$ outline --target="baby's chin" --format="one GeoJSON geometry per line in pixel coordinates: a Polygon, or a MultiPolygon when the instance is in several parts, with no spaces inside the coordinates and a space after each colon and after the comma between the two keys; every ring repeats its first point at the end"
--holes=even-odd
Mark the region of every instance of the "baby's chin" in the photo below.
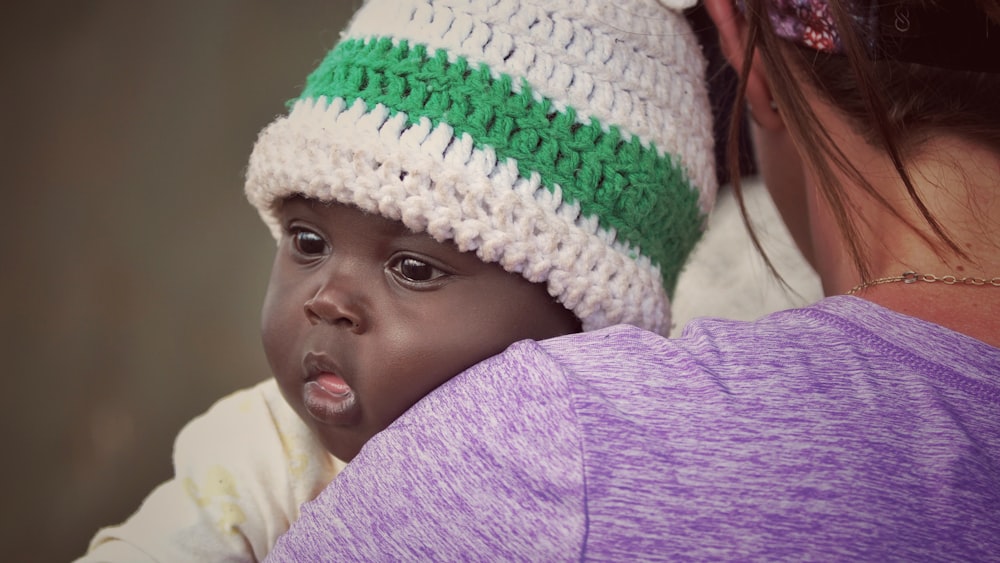
{"type": "Polygon", "coordinates": [[[351,429],[325,427],[307,419],[307,424],[309,424],[323,446],[331,455],[344,462],[350,462],[356,457],[363,447],[374,434],[374,432],[364,432],[359,428],[351,429]]]}

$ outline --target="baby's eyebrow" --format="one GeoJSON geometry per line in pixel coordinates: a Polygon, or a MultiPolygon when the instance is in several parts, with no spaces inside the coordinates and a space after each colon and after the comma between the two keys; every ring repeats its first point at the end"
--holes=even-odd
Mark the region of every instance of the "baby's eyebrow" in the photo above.
{"type": "Polygon", "coordinates": [[[408,238],[413,237],[426,236],[426,233],[417,233],[411,230],[401,221],[388,219],[377,215],[365,213],[378,220],[378,224],[375,228],[378,234],[385,236],[397,238],[408,238]]]}
{"type": "Polygon", "coordinates": [[[384,236],[391,237],[398,244],[409,246],[413,250],[417,251],[430,252],[442,257],[468,254],[459,249],[453,240],[449,240],[439,241],[425,231],[416,232],[412,231],[400,222],[395,222],[399,228],[394,232],[384,232],[384,236]]]}
{"type": "Polygon", "coordinates": [[[415,232],[409,229],[404,225],[400,224],[397,229],[388,228],[383,234],[391,237],[400,242],[407,242],[440,245],[447,244],[436,240],[425,232],[415,232]]]}
{"type": "Polygon", "coordinates": [[[368,234],[373,237],[388,241],[391,240],[396,244],[411,245],[417,245],[427,249],[429,244],[433,244],[436,247],[442,244],[436,240],[424,231],[416,232],[408,228],[402,221],[385,218],[374,214],[366,213],[370,218],[376,219],[368,223],[368,234]]]}

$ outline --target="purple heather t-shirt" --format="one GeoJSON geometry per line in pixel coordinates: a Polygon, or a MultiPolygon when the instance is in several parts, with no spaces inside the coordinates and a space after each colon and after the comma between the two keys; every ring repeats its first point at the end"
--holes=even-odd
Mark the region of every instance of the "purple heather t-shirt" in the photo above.
{"type": "Polygon", "coordinates": [[[284,561],[341,560],[834,560],[977,561],[1000,560],[1000,349],[853,297],[833,297],[811,307],[773,314],[753,323],[703,319],[690,324],[682,338],[669,340],[626,326],[539,342],[523,342],[458,376],[425,398],[377,437],[316,500],[304,506],[302,517],[279,541],[269,559],[284,561]]]}

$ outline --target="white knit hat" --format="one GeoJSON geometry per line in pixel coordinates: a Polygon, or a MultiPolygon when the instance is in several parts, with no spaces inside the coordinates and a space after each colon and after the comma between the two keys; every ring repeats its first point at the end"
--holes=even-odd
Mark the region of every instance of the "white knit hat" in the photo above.
{"type": "Polygon", "coordinates": [[[701,50],[681,11],[695,0],[369,0],[355,15],[341,39],[311,75],[287,116],[280,117],[260,134],[249,162],[245,192],[277,238],[281,233],[273,211],[284,198],[295,194],[348,204],[402,222],[411,230],[428,234],[548,287],[548,292],[581,319],[584,331],[625,322],[664,334],[670,331],[669,297],[682,266],[701,233],[716,190],[711,119],[701,50]]]}

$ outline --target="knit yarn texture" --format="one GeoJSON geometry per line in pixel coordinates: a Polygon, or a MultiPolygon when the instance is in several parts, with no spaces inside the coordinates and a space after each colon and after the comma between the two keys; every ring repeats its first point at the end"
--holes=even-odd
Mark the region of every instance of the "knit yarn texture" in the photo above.
{"type": "Polygon", "coordinates": [[[251,155],[245,193],[278,239],[282,232],[273,212],[283,199],[294,194],[348,204],[404,223],[410,230],[426,233],[546,286],[550,294],[579,317],[585,331],[625,322],[666,335],[670,331],[669,298],[685,260],[701,234],[716,191],[710,110],[704,79],[705,64],[699,46],[680,10],[695,0],[560,0],[370,0],[358,11],[336,45],[309,76],[301,96],[290,103],[290,111],[262,131],[251,155]]]}

